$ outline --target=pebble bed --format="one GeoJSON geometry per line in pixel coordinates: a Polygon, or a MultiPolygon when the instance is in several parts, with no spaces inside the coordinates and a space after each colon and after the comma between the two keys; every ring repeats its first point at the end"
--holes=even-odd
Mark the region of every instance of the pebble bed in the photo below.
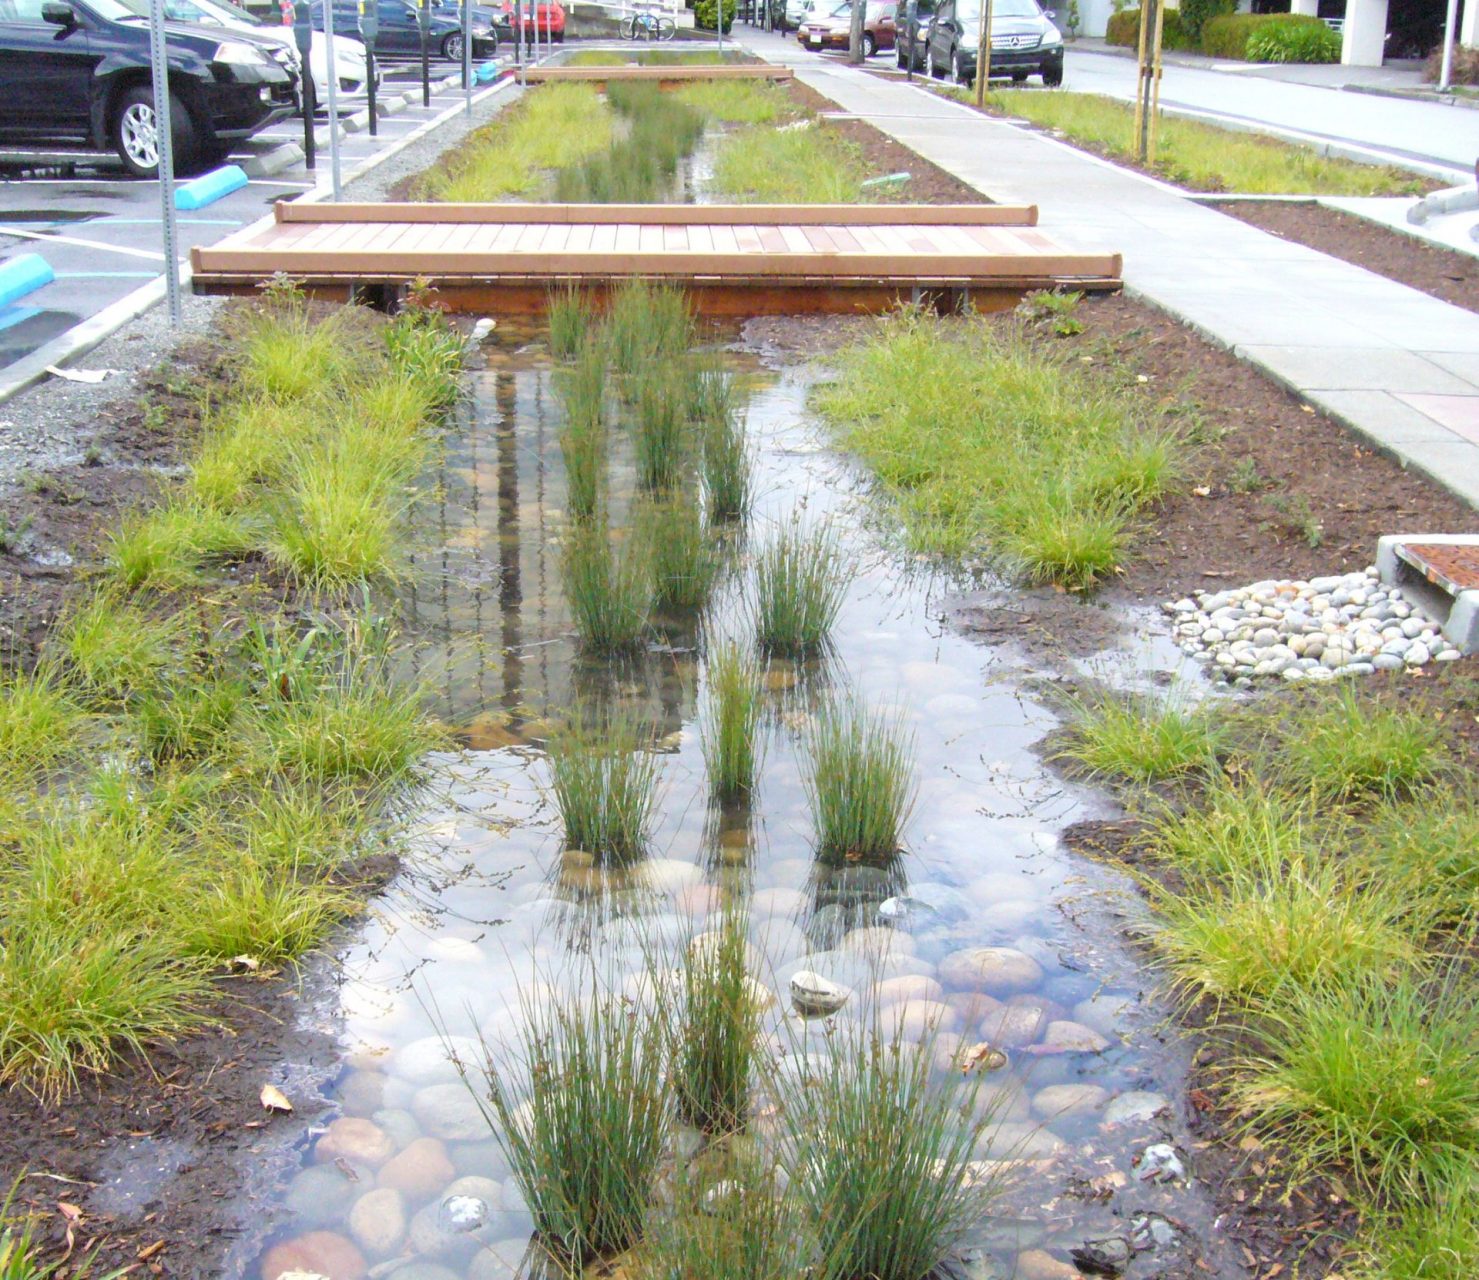
{"type": "Polygon", "coordinates": [[[1275,677],[1292,682],[1317,681],[1418,667],[1457,659],[1461,652],[1441,635],[1440,626],[1397,588],[1383,585],[1374,566],[1360,572],[1289,581],[1266,580],[1248,586],[1165,602],[1162,608],[1175,619],[1174,634],[1182,649],[1214,678],[1248,688],[1256,678],[1275,677]]]}

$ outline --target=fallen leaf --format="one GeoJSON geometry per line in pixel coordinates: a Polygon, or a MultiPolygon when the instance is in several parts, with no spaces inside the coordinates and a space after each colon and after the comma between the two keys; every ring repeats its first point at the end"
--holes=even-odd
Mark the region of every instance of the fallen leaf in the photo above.
{"type": "Polygon", "coordinates": [[[229,964],[231,968],[249,972],[257,972],[260,968],[260,961],[255,957],[243,954],[231,958],[229,964]]]}
{"type": "Polygon", "coordinates": [[[1209,486],[1195,486],[1192,491],[1196,496],[1208,497],[1212,491],[1209,486]]]}
{"type": "Polygon", "coordinates": [[[139,1261],[146,1261],[158,1253],[166,1247],[166,1242],[163,1238],[140,1250],[136,1256],[139,1261]]]}
{"type": "Polygon", "coordinates": [[[261,1105],[265,1110],[276,1112],[290,1113],[294,1110],[292,1104],[283,1092],[272,1084],[264,1084],[261,1089],[259,1097],[261,1105]]]}

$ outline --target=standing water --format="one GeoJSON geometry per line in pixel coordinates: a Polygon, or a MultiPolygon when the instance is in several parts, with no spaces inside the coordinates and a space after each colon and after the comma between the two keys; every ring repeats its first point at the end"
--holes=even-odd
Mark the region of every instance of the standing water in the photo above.
{"type": "MultiPolygon", "coordinates": [[[[467,418],[449,438],[435,497],[424,506],[424,550],[403,606],[419,669],[467,748],[428,760],[409,866],[375,903],[368,925],[341,957],[344,1070],[333,1089],[341,1117],[315,1138],[281,1199],[286,1223],[260,1261],[264,1280],[295,1270],[331,1275],[470,1280],[516,1275],[532,1223],[482,1109],[448,1052],[479,1081],[484,1043],[508,1046],[531,994],[574,992],[595,973],[636,997],[653,954],[713,925],[725,900],[744,903],[771,1006],[766,1030],[793,1069],[827,1034],[791,1007],[791,976],[802,970],[872,994],[911,1038],[933,1023],[942,1076],[955,1049],[985,1041],[1001,1051],[979,1097],[997,1109],[979,1156],[1011,1171],[1004,1193],[969,1237],[964,1276],[1069,1277],[1072,1251],[1139,1276],[1192,1274],[1196,1256],[1214,1255],[1208,1199],[1185,1175],[1190,1147],[1176,1113],[1186,1065],[1156,1034],[1163,1015],[1119,932],[1133,899],[1122,882],[1061,846],[1058,833],[1071,822],[1108,813],[1104,800],[1053,775],[1032,748],[1057,722],[1032,691],[1042,665],[1020,649],[982,644],[941,621],[950,586],[898,552],[876,528],[858,468],[829,449],[806,407],[815,367],[768,367],[740,343],[730,357],[747,395],[756,498],[744,545],[753,548],[798,514],[807,527],[831,522],[853,570],[828,656],[814,663],[769,663],[764,755],[755,797],[743,813],[711,809],[696,719],[706,671],[699,631],[675,625],[624,665],[580,658],[559,581],[560,541],[568,526],[557,435],[562,416],[544,346],[504,332],[471,382],[467,418]],[[821,699],[842,692],[897,713],[916,741],[918,801],[897,870],[818,867],[803,777],[804,734],[821,699]],[[664,784],[648,858],[625,872],[605,872],[563,848],[541,744],[577,699],[633,709],[654,725],[664,784]]],[[[711,612],[710,634],[745,636],[737,572],[711,612]]],[[[617,452],[610,485],[618,512],[631,491],[631,468],[617,452]]]]}

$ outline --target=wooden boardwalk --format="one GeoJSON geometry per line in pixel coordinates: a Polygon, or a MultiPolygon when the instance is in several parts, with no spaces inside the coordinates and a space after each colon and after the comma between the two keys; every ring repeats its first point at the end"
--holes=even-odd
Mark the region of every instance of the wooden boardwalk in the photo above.
{"type": "Polygon", "coordinates": [[[599,293],[626,279],[666,280],[685,286],[700,313],[737,315],[877,311],[914,297],[956,306],[966,295],[982,310],[1012,305],[1028,290],[1056,287],[1117,288],[1121,266],[1119,254],[1069,251],[1037,228],[1035,208],[1003,206],[769,206],[430,204],[278,204],[274,222],[192,250],[194,284],[199,293],[250,293],[274,273],[286,273],[323,297],[391,296],[414,278],[429,279],[454,311],[542,311],[552,288],[569,285],[599,293]]]}

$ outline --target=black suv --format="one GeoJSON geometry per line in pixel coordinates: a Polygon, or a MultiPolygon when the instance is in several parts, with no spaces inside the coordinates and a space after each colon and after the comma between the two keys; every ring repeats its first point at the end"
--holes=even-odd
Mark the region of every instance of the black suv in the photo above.
{"type": "MultiPolygon", "coordinates": [[[[1020,84],[1032,74],[1040,74],[1045,86],[1054,87],[1062,84],[1064,61],[1063,37],[1054,23],[1055,12],[1042,10],[1035,0],[992,0],[990,72],[992,78],[1009,78],[1020,84]]],[[[930,74],[938,79],[952,74],[958,83],[971,85],[976,77],[982,16],[980,0],[940,0],[928,30],[925,56],[930,74]]]]}
{"type": "MultiPolygon", "coordinates": [[[[150,67],[148,0],[0,0],[0,142],[8,145],[69,144],[115,149],[129,171],[139,177],[157,173],[158,145],[150,67]]],[[[299,60],[296,51],[242,32],[169,21],[166,26],[175,163],[182,172],[220,162],[234,143],[295,112],[298,104],[299,60]]]]}

